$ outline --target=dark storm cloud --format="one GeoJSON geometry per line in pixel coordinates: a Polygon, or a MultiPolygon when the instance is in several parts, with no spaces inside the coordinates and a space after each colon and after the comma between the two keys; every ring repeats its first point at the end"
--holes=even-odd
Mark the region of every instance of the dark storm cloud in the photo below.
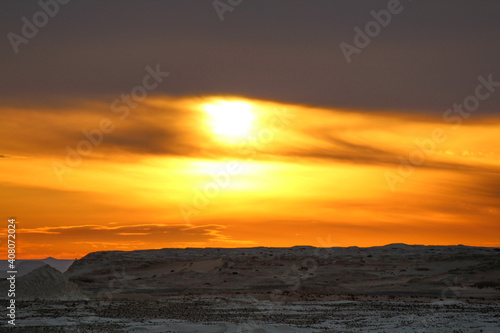
{"type": "MultiPolygon", "coordinates": [[[[0,45],[1,97],[5,103],[20,103],[25,100],[46,102],[53,96],[76,96],[84,98],[125,93],[138,84],[144,75],[144,67],[158,64],[171,74],[154,93],[175,95],[225,93],[258,98],[336,107],[376,109],[428,110],[441,112],[474,92],[478,76],[491,74],[499,82],[500,30],[500,5],[496,0],[486,1],[401,1],[404,11],[392,17],[392,22],[347,64],[339,47],[340,42],[353,43],[355,25],[363,28],[372,18],[369,11],[387,9],[387,1],[289,1],[245,0],[231,12],[226,12],[224,22],[220,21],[210,1],[72,1],[60,8],[59,13],[15,54],[6,35],[10,32],[21,33],[23,15],[30,19],[40,8],[35,1],[12,1],[0,3],[0,33],[4,36],[0,45]]],[[[484,114],[499,111],[500,95],[496,94],[481,104],[480,112],[484,114]]]]}

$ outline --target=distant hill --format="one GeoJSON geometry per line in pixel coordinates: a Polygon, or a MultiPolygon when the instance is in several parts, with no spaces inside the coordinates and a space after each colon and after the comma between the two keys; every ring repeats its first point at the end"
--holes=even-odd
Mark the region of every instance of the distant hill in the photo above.
{"type": "MultiPolygon", "coordinates": [[[[76,300],[87,299],[77,285],[71,282],[61,272],[47,264],[43,264],[43,266],[39,267],[17,279],[16,282],[16,299],[35,300],[35,299],[48,300],[76,300]]],[[[8,289],[8,281],[5,280],[0,282],[0,286],[3,286],[4,291],[8,289]]]]}
{"type": "MultiPolygon", "coordinates": [[[[71,266],[74,260],[62,259],[56,259],[52,257],[47,257],[49,258],[38,260],[16,260],[15,263],[16,268],[18,277],[25,275],[34,270],[47,264],[54,268],[63,273],[71,266]]],[[[5,272],[9,270],[9,262],[6,260],[0,260],[0,278],[5,278],[9,275],[5,272]]]]}
{"type": "Polygon", "coordinates": [[[69,267],[73,264],[74,260],[72,259],[58,259],[51,257],[47,257],[49,258],[42,259],[41,261],[49,265],[63,273],[66,272],[69,267]]]}
{"type": "Polygon", "coordinates": [[[270,297],[275,294],[299,298],[351,295],[421,297],[441,298],[447,297],[500,299],[500,249],[495,248],[460,246],[432,246],[397,244],[367,248],[353,247],[316,248],[309,246],[297,246],[289,248],[200,248],[94,252],[74,262],[64,275],[77,284],[90,296],[105,292],[121,297],[141,298],[194,295],[220,295],[249,294],[270,297]]]}

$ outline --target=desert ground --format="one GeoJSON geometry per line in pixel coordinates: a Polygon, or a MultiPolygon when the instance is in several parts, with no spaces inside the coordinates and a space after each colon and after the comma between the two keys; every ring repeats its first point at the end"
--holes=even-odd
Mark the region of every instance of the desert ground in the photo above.
{"type": "Polygon", "coordinates": [[[95,252],[73,262],[70,267],[47,263],[18,277],[16,327],[9,327],[5,322],[0,331],[43,332],[309,332],[500,332],[500,249],[459,246],[425,246],[392,244],[380,247],[318,248],[306,246],[287,248],[193,249],[164,249],[156,250],[95,252]]]}

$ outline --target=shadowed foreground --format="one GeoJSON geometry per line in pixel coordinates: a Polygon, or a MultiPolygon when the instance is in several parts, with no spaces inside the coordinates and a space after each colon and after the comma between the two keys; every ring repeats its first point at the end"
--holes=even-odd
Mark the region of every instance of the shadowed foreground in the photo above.
{"type": "Polygon", "coordinates": [[[19,278],[19,299],[17,305],[17,327],[0,328],[1,332],[9,330],[28,332],[284,332],[499,332],[500,322],[500,253],[499,249],[458,246],[410,246],[402,244],[392,244],[387,246],[367,248],[317,248],[304,246],[289,248],[203,249],[167,249],[124,252],[120,251],[92,253],[75,262],[64,274],[47,265],[36,269],[19,278]]]}

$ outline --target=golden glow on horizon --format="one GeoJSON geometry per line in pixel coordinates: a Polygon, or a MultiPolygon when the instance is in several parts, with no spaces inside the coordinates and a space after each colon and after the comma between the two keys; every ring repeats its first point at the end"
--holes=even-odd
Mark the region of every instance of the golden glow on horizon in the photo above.
{"type": "Polygon", "coordinates": [[[500,119],[493,117],[483,121],[469,118],[457,129],[439,117],[432,119],[411,119],[396,112],[390,114],[321,108],[242,98],[237,96],[171,97],[158,96],[147,99],[124,120],[111,112],[107,103],[95,102],[75,108],[53,110],[35,107],[31,110],[13,109],[0,113],[0,123],[8,124],[0,134],[0,173],[6,177],[0,183],[1,216],[18,218],[23,241],[19,243],[20,258],[78,257],[92,251],[180,247],[292,246],[299,245],[328,246],[323,241],[329,238],[339,246],[372,246],[398,242],[428,244],[457,244],[499,246],[500,194],[500,151],[497,144],[500,131],[500,119]],[[116,130],[102,135],[102,143],[93,146],[90,154],[74,155],[80,150],[85,152],[89,144],[78,144],[89,139],[81,132],[94,133],[103,117],[111,119],[116,130]],[[400,167],[401,157],[407,160],[419,158],[418,148],[432,149],[421,166],[400,167]],[[406,175],[392,193],[383,174],[387,172],[406,175]],[[443,143],[428,143],[436,127],[447,133],[443,143]],[[59,182],[52,167],[55,161],[62,165],[63,181],[59,182]],[[185,221],[179,210],[180,203],[193,215],[185,221]],[[73,155],[67,157],[66,146],[72,147],[73,155]]]}
{"type": "Polygon", "coordinates": [[[213,132],[218,135],[223,137],[240,138],[244,137],[248,135],[255,119],[255,115],[252,109],[252,105],[250,103],[242,101],[227,101],[222,100],[203,105],[203,108],[210,117],[209,122],[213,132]]]}

